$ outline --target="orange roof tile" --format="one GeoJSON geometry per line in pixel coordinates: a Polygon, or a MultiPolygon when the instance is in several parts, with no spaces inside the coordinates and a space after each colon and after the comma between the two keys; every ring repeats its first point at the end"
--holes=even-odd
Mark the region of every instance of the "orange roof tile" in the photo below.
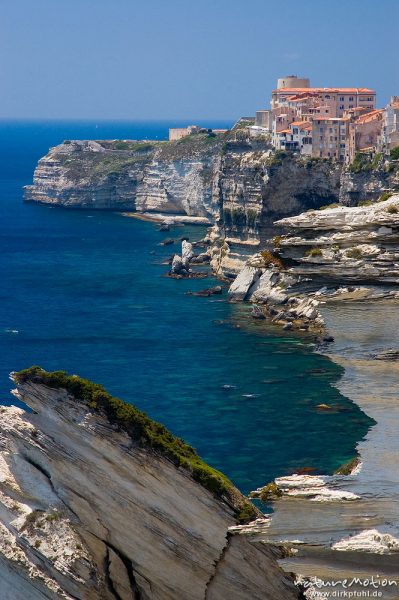
{"type": "Polygon", "coordinates": [[[290,126],[296,126],[301,127],[306,125],[310,125],[310,122],[308,121],[295,121],[291,123],[290,126]]]}
{"type": "Polygon", "coordinates": [[[273,90],[273,93],[291,93],[293,96],[297,93],[306,93],[308,94],[313,92],[316,93],[336,93],[351,94],[349,93],[358,94],[370,94],[375,95],[376,91],[368,88],[356,88],[332,87],[330,88],[326,87],[324,88],[282,88],[273,90]]]}
{"type": "Polygon", "coordinates": [[[384,111],[383,109],[377,109],[372,111],[371,111],[357,117],[355,123],[358,124],[369,122],[374,120],[378,120],[381,118],[384,111]]]}

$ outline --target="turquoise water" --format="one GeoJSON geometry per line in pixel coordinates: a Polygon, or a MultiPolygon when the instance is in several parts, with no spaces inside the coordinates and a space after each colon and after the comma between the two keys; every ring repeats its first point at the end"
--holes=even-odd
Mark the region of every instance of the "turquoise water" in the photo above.
{"type": "MultiPolygon", "coordinates": [[[[319,472],[329,471],[353,456],[356,442],[364,436],[371,422],[334,387],[342,370],[326,357],[314,353],[310,341],[266,331],[260,323],[245,327],[247,307],[230,305],[221,297],[202,298],[186,295],[187,291],[209,286],[213,280],[176,281],[164,277],[167,267],[161,263],[175,250],[173,246],[163,247],[158,244],[165,236],[152,224],[107,213],[72,211],[23,203],[21,186],[30,182],[35,162],[48,148],[66,138],[114,138],[165,137],[168,123],[139,124],[31,123],[0,123],[0,202],[1,217],[0,340],[1,350],[0,389],[3,403],[15,402],[9,394],[8,372],[37,363],[47,369],[65,369],[104,384],[114,394],[132,402],[195,446],[203,457],[230,477],[244,492],[298,468],[310,467],[319,472]],[[329,415],[315,409],[320,402],[341,405],[341,411],[329,415]]],[[[186,227],[173,229],[167,237],[198,239],[204,231],[200,228],[186,227]]]]}

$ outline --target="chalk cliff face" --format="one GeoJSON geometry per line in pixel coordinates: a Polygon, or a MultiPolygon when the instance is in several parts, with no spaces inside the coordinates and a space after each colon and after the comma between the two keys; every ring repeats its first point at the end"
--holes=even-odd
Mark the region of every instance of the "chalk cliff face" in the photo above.
{"type": "Polygon", "coordinates": [[[297,216],[280,220],[276,225],[284,227],[288,234],[279,240],[282,259],[290,259],[293,265],[291,271],[297,275],[310,278],[316,282],[363,283],[384,283],[397,284],[399,280],[399,195],[392,195],[389,199],[366,206],[358,207],[340,207],[318,211],[310,211],[297,216]]]}
{"type": "Polygon", "coordinates": [[[236,489],[228,497],[218,497],[195,480],[187,470],[178,467],[164,455],[140,444],[97,411],[91,410],[86,401],[78,399],[64,389],[54,389],[37,382],[27,380],[19,383],[15,394],[33,410],[29,413],[15,407],[1,407],[0,496],[0,597],[12,600],[37,600],[60,598],[131,600],[222,600],[226,598],[241,600],[289,600],[299,597],[291,579],[280,570],[276,560],[283,554],[277,546],[257,543],[250,536],[228,530],[236,523],[234,503],[243,503],[243,498],[236,489]]]}
{"type": "Polygon", "coordinates": [[[321,161],[287,156],[282,153],[275,155],[267,145],[249,141],[227,144],[227,150],[223,157],[220,175],[220,202],[223,227],[228,238],[252,239],[264,241],[272,233],[274,221],[285,216],[298,214],[302,211],[338,201],[341,166],[328,161],[321,161]]]}
{"type": "Polygon", "coordinates": [[[62,144],[52,149],[38,164],[35,170],[33,185],[25,187],[25,200],[72,208],[147,211],[209,217],[213,219],[217,211],[218,198],[213,195],[214,172],[218,170],[219,162],[218,151],[221,141],[213,137],[203,136],[198,139],[173,144],[157,142],[74,141],[62,144]]]}
{"type": "Polygon", "coordinates": [[[25,200],[76,208],[125,210],[208,217],[211,222],[219,222],[227,237],[258,241],[264,229],[267,235],[276,219],[338,200],[340,167],[326,161],[311,161],[279,155],[274,157],[268,141],[251,140],[233,133],[211,137],[205,134],[194,135],[177,142],[159,142],[75,141],[62,144],[52,149],[38,164],[35,171],[33,184],[25,188],[25,200]]]}
{"type": "Polygon", "coordinates": [[[386,170],[381,168],[381,169],[355,173],[349,169],[345,169],[342,173],[341,179],[340,198],[340,203],[349,206],[355,206],[360,202],[367,200],[378,200],[382,193],[388,190],[399,190],[399,169],[386,170]]]}

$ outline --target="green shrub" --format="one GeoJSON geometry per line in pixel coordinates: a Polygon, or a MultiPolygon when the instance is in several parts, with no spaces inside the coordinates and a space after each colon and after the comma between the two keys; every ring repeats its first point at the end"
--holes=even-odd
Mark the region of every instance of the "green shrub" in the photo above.
{"type": "Polygon", "coordinates": [[[271,482],[262,488],[262,489],[259,496],[263,503],[271,500],[273,500],[282,496],[282,492],[281,490],[275,482],[271,482]]]}
{"type": "Polygon", "coordinates": [[[375,201],[371,199],[367,199],[369,200],[363,200],[358,202],[358,206],[361,207],[365,207],[370,206],[376,203],[375,202],[375,201]]]}
{"type": "Polygon", "coordinates": [[[311,248],[305,252],[305,256],[312,257],[322,256],[322,250],[319,248],[311,248]]]}
{"type": "Polygon", "coordinates": [[[391,148],[390,155],[390,159],[393,160],[399,160],[399,146],[396,147],[392,149],[391,148]]]}
{"type": "Polygon", "coordinates": [[[391,205],[386,208],[387,212],[391,214],[395,214],[398,213],[398,209],[395,205],[391,205]]]}
{"type": "Polygon", "coordinates": [[[358,260],[362,257],[362,252],[360,249],[360,248],[355,247],[347,250],[346,249],[346,254],[348,258],[350,258],[358,260]]]}
{"type": "Polygon", "coordinates": [[[237,519],[239,523],[244,524],[252,520],[257,517],[257,513],[256,509],[252,503],[246,501],[237,516],[237,519]]]}
{"type": "Polygon", "coordinates": [[[366,172],[372,170],[372,161],[368,155],[360,152],[357,152],[352,162],[349,166],[349,171],[355,173],[366,172]]]}
{"type": "Polygon", "coordinates": [[[393,192],[387,191],[386,191],[382,193],[379,198],[378,201],[381,202],[388,200],[393,194],[393,192]]]}
{"type": "MultiPolygon", "coordinates": [[[[194,479],[217,496],[233,493],[233,486],[226,476],[209,466],[199,457],[194,448],[175,436],[162,425],[152,420],[143,412],[134,406],[112,396],[100,385],[74,375],[72,376],[63,371],[47,372],[38,366],[34,366],[14,374],[15,381],[20,384],[27,382],[42,384],[51,388],[64,389],[73,396],[87,404],[88,408],[98,412],[105,413],[109,421],[128,434],[137,444],[149,447],[165,456],[176,464],[188,470],[194,479]]],[[[29,515],[28,519],[34,518],[29,515]]]]}
{"type": "Polygon", "coordinates": [[[353,471],[360,463],[360,458],[358,457],[354,457],[354,458],[340,466],[337,470],[334,471],[334,474],[343,475],[350,475],[353,471]]]}
{"type": "Polygon", "coordinates": [[[332,208],[336,208],[340,206],[338,203],[335,202],[330,204],[320,206],[318,209],[319,210],[324,210],[332,208]]]}
{"type": "Polygon", "coordinates": [[[130,145],[128,142],[120,140],[121,141],[117,141],[114,145],[114,148],[118,150],[129,150],[130,146],[130,145]]]}

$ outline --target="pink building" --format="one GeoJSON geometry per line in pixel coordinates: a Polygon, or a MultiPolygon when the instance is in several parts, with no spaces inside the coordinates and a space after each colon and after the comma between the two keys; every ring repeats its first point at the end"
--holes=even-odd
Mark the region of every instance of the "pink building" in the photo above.
{"type": "Polygon", "coordinates": [[[384,110],[378,109],[362,114],[349,122],[348,139],[346,156],[346,160],[351,163],[354,158],[357,151],[367,151],[374,152],[379,145],[383,134],[384,118],[384,110]]]}
{"type": "Polygon", "coordinates": [[[342,117],[345,111],[353,108],[360,107],[366,108],[370,110],[375,108],[376,102],[376,92],[368,88],[308,88],[282,88],[273,90],[271,103],[272,109],[285,106],[289,106],[294,100],[303,100],[307,99],[316,100],[320,109],[324,111],[325,116],[334,117],[342,117]]]}
{"type": "Polygon", "coordinates": [[[334,158],[341,161],[345,160],[349,118],[331,117],[317,117],[312,122],[312,156],[323,158],[334,158]]]}

